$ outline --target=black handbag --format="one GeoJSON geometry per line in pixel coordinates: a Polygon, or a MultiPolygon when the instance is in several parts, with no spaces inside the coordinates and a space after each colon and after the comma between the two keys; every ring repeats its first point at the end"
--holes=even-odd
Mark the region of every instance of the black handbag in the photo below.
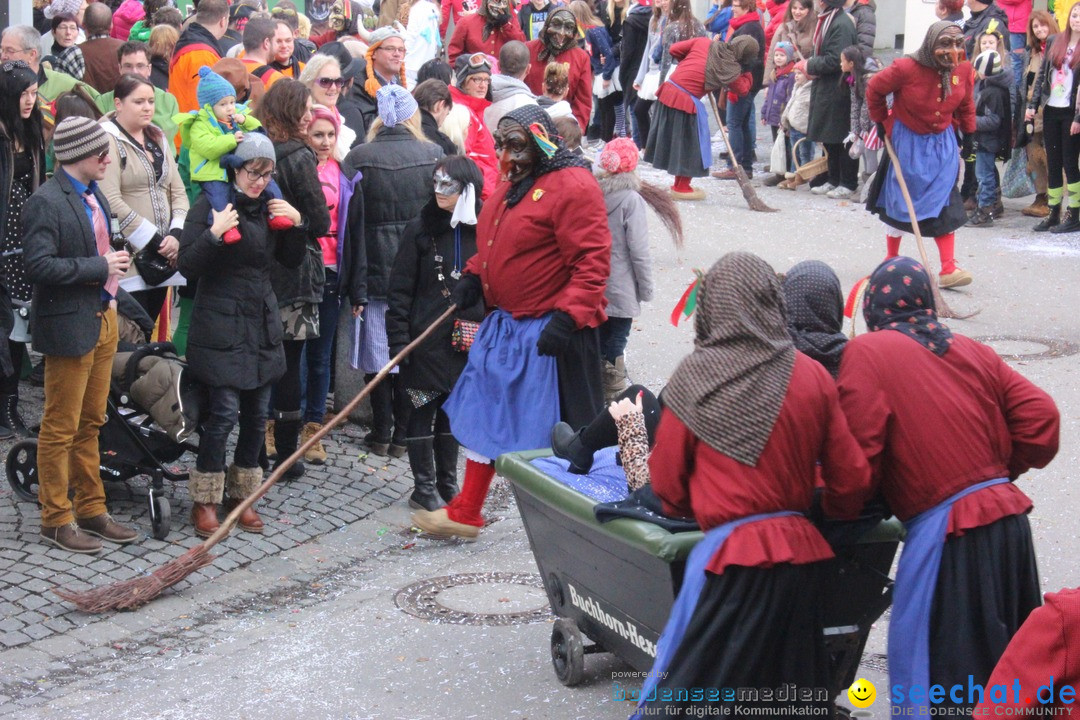
{"type": "Polygon", "coordinates": [[[159,251],[160,246],[163,239],[159,234],[155,234],[152,240],[134,255],[133,262],[139,274],[148,287],[158,286],[165,282],[178,272],[159,251]]]}

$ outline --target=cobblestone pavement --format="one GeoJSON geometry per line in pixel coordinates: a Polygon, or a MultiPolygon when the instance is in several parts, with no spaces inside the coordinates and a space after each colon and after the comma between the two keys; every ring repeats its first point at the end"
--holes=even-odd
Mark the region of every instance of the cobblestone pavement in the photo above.
{"type": "MultiPolygon", "coordinates": [[[[147,497],[149,478],[141,475],[125,483],[106,483],[110,512],[119,522],[132,525],[144,534],[137,542],[122,547],[107,543],[99,555],[78,555],[39,542],[40,516],[37,504],[20,500],[5,481],[0,488],[0,648],[54,649],[79,647],[79,632],[102,624],[102,617],[82,615],[50,592],[56,586],[79,589],[135,578],[179,556],[197,542],[188,520],[191,504],[184,484],[165,483],[165,494],[172,508],[172,530],[164,541],[152,538],[147,497]]],[[[300,479],[275,485],[256,507],[267,526],[261,535],[235,531],[215,548],[216,561],[175,586],[178,591],[205,583],[221,574],[282,554],[311,540],[338,531],[401,498],[412,486],[407,461],[369,456],[362,443],[363,429],[349,424],[336,430],[324,445],[329,456],[325,466],[306,465],[307,473],[300,479]]],[[[24,384],[20,385],[21,410],[28,424],[39,423],[44,391],[24,384]]],[[[6,457],[14,441],[0,442],[0,457],[6,457]]],[[[188,453],[175,464],[182,466],[195,459],[188,453]]],[[[123,615],[108,622],[123,621],[123,615]]]]}

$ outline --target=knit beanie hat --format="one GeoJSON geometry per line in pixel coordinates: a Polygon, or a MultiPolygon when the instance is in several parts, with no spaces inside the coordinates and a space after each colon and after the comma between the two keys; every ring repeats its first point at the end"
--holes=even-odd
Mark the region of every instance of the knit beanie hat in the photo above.
{"type": "Polygon", "coordinates": [[[381,87],[376,94],[378,115],[386,127],[393,127],[415,114],[418,109],[418,104],[411,94],[402,86],[392,84],[381,87]]]}
{"type": "Polygon", "coordinates": [[[635,170],[638,164],[639,154],[639,149],[631,138],[617,138],[607,143],[601,151],[597,162],[602,169],[612,174],[631,172],[635,170]]]}
{"type": "Polygon", "coordinates": [[[236,90],[230,82],[207,66],[203,66],[198,70],[199,81],[197,87],[197,99],[200,107],[213,106],[223,98],[230,96],[236,97],[236,90]]]}
{"type": "Polygon", "coordinates": [[[462,54],[457,57],[455,64],[456,83],[458,88],[463,88],[465,82],[470,75],[481,74],[486,74],[491,75],[493,72],[491,59],[486,55],[482,53],[471,53],[467,54],[462,54]]]}
{"type": "Polygon", "coordinates": [[[65,14],[75,16],[77,16],[79,11],[82,6],[82,0],[54,0],[42,10],[46,19],[51,19],[57,15],[65,14]]]}
{"type": "Polygon", "coordinates": [[[1002,65],[1001,56],[996,51],[988,50],[978,55],[973,62],[973,67],[978,74],[983,77],[989,77],[997,75],[1002,72],[1002,65]]]}
{"type": "Polygon", "coordinates": [[[793,61],[795,54],[795,48],[790,42],[782,41],[776,44],[775,51],[785,52],[786,57],[785,65],[793,61]]]}
{"type": "Polygon", "coordinates": [[[805,59],[796,63],[793,70],[799,72],[809,77],[809,74],[807,68],[807,62],[805,59]]]}
{"type": "Polygon", "coordinates": [[[249,132],[244,134],[243,140],[238,145],[233,153],[240,166],[255,159],[268,159],[276,164],[276,153],[272,142],[266,135],[260,132],[249,132]]]}
{"type": "Polygon", "coordinates": [[[100,153],[108,148],[108,136],[102,127],[96,121],[80,116],[71,116],[60,122],[55,129],[53,140],[54,151],[56,159],[62,164],[73,164],[91,156],[100,153]]]}

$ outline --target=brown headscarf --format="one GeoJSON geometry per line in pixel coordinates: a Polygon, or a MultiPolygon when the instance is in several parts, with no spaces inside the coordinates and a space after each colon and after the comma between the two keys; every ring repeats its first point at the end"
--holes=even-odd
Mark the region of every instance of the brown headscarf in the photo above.
{"type": "Polygon", "coordinates": [[[942,68],[938,63],[933,52],[935,44],[943,33],[950,28],[959,28],[955,23],[947,21],[937,21],[930,26],[919,50],[907,56],[925,67],[938,71],[941,77],[942,99],[948,97],[951,91],[951,76],[954,68],[942,68]]]}
{"type": "Polygon", "coordinates": [[[701,281],[698,291],[698,304],[695,320],[695,350],[681,362],[664,391],[664,403],[695,435],[712,448],[746,465],[755,466],[771,434],[785,397],[795,361],[795,349],[787,329],[784,298],[776,272],[762,258],[747,252],[732,252],[718,260],[701,281]]]}
{"type": "Polygon", "coordinates": [[[704,89],[709,92],[715,92],[729,85],[756,59],[760,48],[755,38],[745,35],[734,38],[728,43],[718,40],[711,43],[706,60],[704,89]]]}

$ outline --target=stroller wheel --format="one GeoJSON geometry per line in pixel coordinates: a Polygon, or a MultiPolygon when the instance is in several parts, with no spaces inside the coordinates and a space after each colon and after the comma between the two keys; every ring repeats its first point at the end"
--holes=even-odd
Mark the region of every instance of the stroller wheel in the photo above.
{"type": "Polygon", "coordinates": [[[171,527],[171,508],[167,498],[153,490],[151,490],[148,496],[148,502],[150,514],[152,530],[152,534],[155,539],[164,540],[169,534],[171,527]]]}
{"type": "Polygon", "coordinates": [[[23,501],[38,503],[38,485],[36,457],[38,443],[36,438],[22,439],[9,450],[5,464],[5,468],[7,479],[15,495],[23,501]]]}
{"type": "Polygon", "coordinates": [[[580,683],[584,678],[585,671],[584,654],[584,645],[582,635],[575,622],[565,618],[560,618],[554,622],[551,639],[551,653],[553,665],[557,679],[565,686],[574,686],[580,683]]]}

